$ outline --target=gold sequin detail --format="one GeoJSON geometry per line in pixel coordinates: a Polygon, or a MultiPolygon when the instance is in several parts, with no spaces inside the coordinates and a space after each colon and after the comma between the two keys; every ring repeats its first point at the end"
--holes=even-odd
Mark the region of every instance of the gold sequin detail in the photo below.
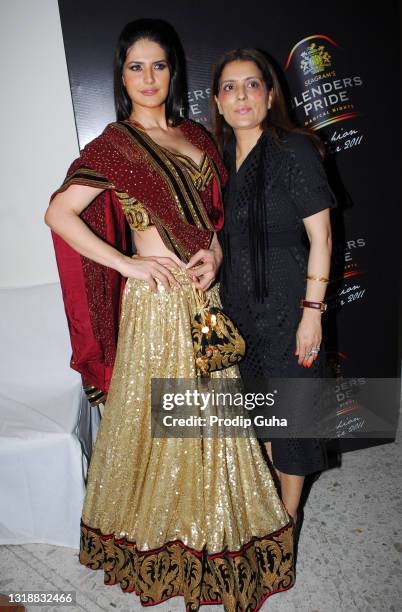
{"type": "Polygon", "coordinates": [[[186,169],[190,175],[195,186],[198,191],[204,191],[211,181],[213,177],[212,167],[208,155],[204,151],[202,157],[198,164],[190,157],[183,154],[174,153],[174,154],[186,168],[186,169]]]}
{"type": "MultiPolygon", "coordinates": [[[[173,273],[182,285],[167,292],[160,284],[154,293],[145,281],[127,278],[123,297],[116,359],[110,387],[88,473],[87,489],[82,516],[80,561],[91,568],[104,568],[106,584],[119,582],[124,590],[132,590],[141,595],[141,603],[151,603],[178,594],[185,596],[187,610],[197,610],[201,601],[224,601],[226,610],[253,609],[271,593],[292,586],[294,580],[292,526],[256,438],[151,438],[151,378],[195,378],[196,374],[190,322],[197,308],[191,285],[185,270],[173,273]]],[[[237,365],[211,374],[219,378],[237,378],[239,374],[237,365]]],[[[208,291],[212,305],[220,307],[219,289],[217,284],[208,291]]]]}

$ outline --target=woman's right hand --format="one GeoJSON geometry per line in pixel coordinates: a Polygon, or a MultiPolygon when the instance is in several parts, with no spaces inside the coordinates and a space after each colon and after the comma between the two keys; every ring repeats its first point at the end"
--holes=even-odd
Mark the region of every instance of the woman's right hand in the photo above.
{"type": "Polygon", "coordinates": [[[57,194],[52,201],[45,214],[45,223],[57,234],[62,238],[76,251],[87,258],[118,271],[125,277],[131,277],[147,281],[153,291],[157,291],[157,285],[156,280],[160,281],[164,288],[169,291],[171,288],[181,286],[168,268],[179,270],[179,265],[172,258],[160,256],[135,256],[131,258],[126,256],[114,247],[97,236],[86,224],[80,216],[83,211],[103,190],[98,188],[81,185],[70,185],[65,191],[57,194]]]}
{"type": "Polygon", "coordinates": [[[120,264],[118,270],[125,278],[134,278],[147,281],[151,289],[156,292],[158,289],[157,279],[168,292],[175,287],[180,287],[180,284],[169,269],[180,270],[179,266],[171,257],[155,256],[148,256],[146,257],[135,255],[131,257],[125,257],[120,264]]]}

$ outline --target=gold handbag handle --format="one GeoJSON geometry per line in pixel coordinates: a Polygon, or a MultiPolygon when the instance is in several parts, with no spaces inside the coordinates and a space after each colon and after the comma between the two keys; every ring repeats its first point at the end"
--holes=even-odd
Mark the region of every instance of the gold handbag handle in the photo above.
{"type": "Polygon", "coordinates": [[[196,287],[192,284],[192,287],[195,299],[197,306],[197,308],[201,310],[207,306],[207,302],[208,302],[206,295],[204,291],[196,287]]]}
{"type": "Polygon", "coordinates": [[[202,325],[205,326],[205,311],[208,305],[208,299],[205,292],[201,289],[197,288],[192,284],[193,293],[194,295],[198,311],[200,312],[201,319],[202,321],[202,325]]]}

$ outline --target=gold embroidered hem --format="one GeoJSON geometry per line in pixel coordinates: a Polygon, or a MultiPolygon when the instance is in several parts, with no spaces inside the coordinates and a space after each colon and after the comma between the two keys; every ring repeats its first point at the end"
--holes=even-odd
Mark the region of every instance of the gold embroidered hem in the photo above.
{"type": "Polygon", "coordinates": [[[237,551],[225,551],[212,555],[205,551],[196,551],[184,545],[181,541],[169,542],[159,549],[144,552],[137,549],[135,542],[130,542],[126,538],[116,539],[113,534],[104,534],[81,523],[81,541],[80,562],[90,568],[104,570],[104,584],[109,586],[119,584],[123,592],[133,592],[140,597],[140,602],[143,606],[157,604],[176,596],[183,596],[187,612],[196,612],[202,604],[223,604],[226,610],[239,610],[256,611],[270,595],[292,588],[294,582],[292,563],[293,535],[290,524],[277,532],[262,538],[255,538],[237,551]]]}
{"type": "MultiPolygon", "coordinates": [[[[181,286],[168,292],[161,287],[154,293],[144,281],[127,279],[123,296],[116,358],[111,382],[88,472],[87,490],[82,514],[80,562],[94,569],[105,569],[105,584],[119,582],[122,588],[135,591],[143,605],[150,605],[176,595],[184,595],[187,610],[196,611],[201,604],[223,602],[227,611],[256,610],[269,594],[292,587],[294,580],[293,555],[293,526],[277,491],[257,438],[151,438],[151,378],[196,378],[196,373],[190,323],[198,307],[185,269],[174,273],[181,286]]],[[[238,378],[239,372],[235,366],[211,374],[215,378],[238,378]]],[[[221,307],[218,289],[217,285],[208,291],[213,306],[221,307]]]]}

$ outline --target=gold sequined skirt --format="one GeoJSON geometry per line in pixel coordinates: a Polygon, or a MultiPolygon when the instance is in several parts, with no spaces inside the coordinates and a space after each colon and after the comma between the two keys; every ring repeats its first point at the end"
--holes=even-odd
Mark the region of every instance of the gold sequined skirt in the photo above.
{"type": "MultiPolygon", "coordinates": [[[[257,610],[269,595],[290,588],[294,583],[293,548],[293,524],[278,494],[268,466],[256,438],[151,438],[151,378],[192,378],[196,376],[191,331],[191,320],[196,307],[191,286],[185,270],[174,273],[182,286],[167,292],[161,287],[154,293],[143,280],[127,279],[123,297],[116,359],[110,387],[88,472],[87,490],[81,520],[80,562],[93,569],[104,569],[104,584],[119,584],[123,591],[136,592],[142,605],[151,605],[178,595],[184,596],[186,610],[196,611],[201,604],[223,604],[228,611],[257,610]]],[[[235,366],[212,374],[217,377],[239,377],[239,369],[235,366]]],[[[213,305],[221,306],[216,285],[208,291],[213,305]]]]}

